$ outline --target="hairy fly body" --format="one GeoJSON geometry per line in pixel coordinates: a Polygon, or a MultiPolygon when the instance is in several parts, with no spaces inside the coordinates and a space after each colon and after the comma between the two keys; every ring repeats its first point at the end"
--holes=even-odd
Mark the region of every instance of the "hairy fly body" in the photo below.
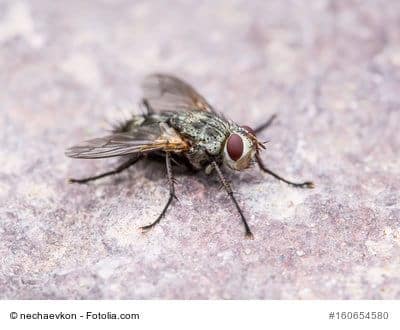
{"type": "Polygon", "coordinates": [[[173,174],[173,166],[182,165],[194,171],[204,170],[208,174],[214,172],[234,204],[245,227],[246,236],[252,237],[251,231],[240,207],[235,198],[231,186],[225,178],[222,169],[225,167],[232,170],[241,171],[250,167],[254,162],[258,163],[260,169],[278,179],[295,187],[312,188],[314,183],[308,181],[300,183],[291,182],[269,170],[263,163],[260,157],[260,153],[264,148],[263,143],[258,140],[256,134],[265,129],[273,122],[274,116],[254,130],[246,126],[241,126],[224,118],[198,93],[190,85],[175,77],[163,74],[154,74],[145,78],[143,85],[144,97],[142,101],[147,110],[147,114],[139,115],[133,115],[130,119],[116,127],[110,135],[100,138],[90,140],[68,149],[66,153],[68,157],[90,159],[125,156],[126,160],[114,170],[91,177],[80,179],[69,179],[75,183],[84,183],[122,172],[142,159],[153,160],[164,160],[166,167],[166,171],[169,188],[169,198],[160,215],[154,222],[141,228],[144,232],[157,224],[165,214],[175,197],[175,182],[173,174]]]}

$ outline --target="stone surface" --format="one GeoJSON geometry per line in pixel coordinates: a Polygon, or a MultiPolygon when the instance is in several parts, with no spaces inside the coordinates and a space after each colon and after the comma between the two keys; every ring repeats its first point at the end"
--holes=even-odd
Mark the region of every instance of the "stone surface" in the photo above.
{"type": "Polygon", "coordinates": [[[372,1],[182,1],[173,3],[150,1],[0,1],[0,297],[4,299],[195,298],[283,299],[342,298],[400,299],[400,108],[400,2],[372,1]],[[115,160],[84,161],[64,157],[65,148],[85,138],[100,136],[109,128],[108,122],[119,120],[131,112],[139,112],[140,82],[143,76],[154,71],[171,72],[191,82],[225,115],[240,123],[255,125],[276,111],[279,120],[262,137],[270,143],[262,156],[272,169],[292,179],[312,179],[317,184],[315,190],[300,190],[289,187],[254,169],[229,175],[255,236],[254,240],[245,240],[243,227],[233,206],[213,178],[180,174],[177,189],[179,200],[155,229],[143,236],[137,227],[150,223],[158,214],[167,198],[163,166],[156,164],[139,164],[128,172],[85,186],[71,185],[66,182],[67,177],[81,177],[107,170],[116,164],[115,160]]]}

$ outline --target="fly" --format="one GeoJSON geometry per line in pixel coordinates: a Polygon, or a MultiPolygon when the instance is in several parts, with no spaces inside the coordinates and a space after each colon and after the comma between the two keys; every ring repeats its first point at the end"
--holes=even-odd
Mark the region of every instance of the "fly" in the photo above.
{"type": "Polygon", "coordinates": [[[157,224],[164,216],[175,197],[175,183],[173,169],[174,165],[182,165],[193,171],[203,170],[208,174],[214,172],[238,211],[245,228],[246,236],[252,238],[253,236],[245,217],[235,197],[231,186],[223,174],[223,167],[237,171],[242,171],[250,167],[253,163],[257,163],[261,171],[269,174],[277,179],[295,187],[306,188],[314,188],[313,183],[309,181],[297,183],[285,179],[272,171],[265,166],[260,156],[260,152],[265,148],[262,142],[257,138],[257,134],[270,126],[276,115],[271,116],[266,122],[253,130],[247,126],[241,126],[217,114],[214,108],[189,84],[171,75],[159,74],[154,74],[146,77],[142,85],[144,96],[142,101],[147,110],[147,114],[139,115],[133,115],[130,119],[115,127],[110,135],[90,140],[70,148],[66,151],[66,155],[73,158],[93,159],[124,156],[125,160],[115,169],[98,175],[81,179],[69,179],[74,183],[85,183],[122,172],[132,166],[140,160],[161,160],[165,163],[167,180],[169,188],[169,197],[163,209],[157,219],[151,224],[141,227],[142,231],[147,231],[157,224]]]}

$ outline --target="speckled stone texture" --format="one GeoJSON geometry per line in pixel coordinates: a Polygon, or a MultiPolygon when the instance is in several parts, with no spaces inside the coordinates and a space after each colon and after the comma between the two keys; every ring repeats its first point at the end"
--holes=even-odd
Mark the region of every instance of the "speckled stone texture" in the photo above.
{"type": "Polygon", "coordinates": [[[400,298],[400,1],[288,1],[136,1],[48,1],[0,1],[0,297],[4,299],[152,299],[156,298],[215,299],[383,299],[400,298]],[[139,111],[140,79],[154,71],[171,72],[191,82],[216,108],[235,121],[254,126],[276,112],[279,119],[261,138],[270,141],[262,157],[271,169],[295,180],[312,179],[317,184],[314,190],[294,189],[253,168],[245,172],[228,174],[255,236],[255,240],[246,240],[240,218],[213,176],[179,173],[177,191],[179,199],[158,226],[144,235],[137,229],[156,218],[168,196],[163,165],[142,163],[122,174],[87,185],[67,184],[67,177],[82,177],[114,168],[116,160],[75,160],[64,157],[65,148],[84,139],[103,135],[111,123],[139,111]]]}

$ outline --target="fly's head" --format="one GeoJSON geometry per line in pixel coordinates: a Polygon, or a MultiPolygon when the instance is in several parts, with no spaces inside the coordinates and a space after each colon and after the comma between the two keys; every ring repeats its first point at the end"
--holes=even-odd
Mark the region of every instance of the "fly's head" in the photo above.
{"type": "Polygon", "coordinates": [[[248,126],[234,126],[231,130],[230,134],[225,141],[223,152],[223,160],[226,165],[232,169],[240,171],[250,167],[257,152],[259,152],[260,148],[265,148],[264,146],[257,138],[254,131],[248,126]]]}

